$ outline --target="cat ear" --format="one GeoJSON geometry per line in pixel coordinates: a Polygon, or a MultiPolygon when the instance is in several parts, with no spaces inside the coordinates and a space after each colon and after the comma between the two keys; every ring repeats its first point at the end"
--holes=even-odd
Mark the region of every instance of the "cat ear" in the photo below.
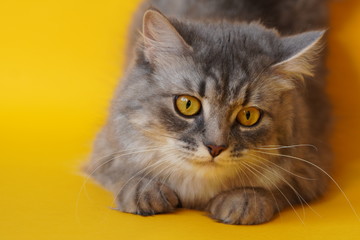
{"type": "Polygon", "coordinates": [[[143,30],[144,46],[145,56],[150,62],[154,57],[165,54],[171,54],[180,55],[192,50],[192,49],[178,32],[175,28],[166,17],[159,12],[155,10],[147,10],[144,15],[143,20],[143,30]]]}
{"type": "Polygon", "coordinates": [[[277,64],[272,67],[279,71],[283,74],[287,75],[293,78],[304,80],[304,76],[314,76],[313,70],[314,62],[317,58],[319,54],[322,49],[323,45],[321,40],[325,32],[326,31],[312,31],[293,36],[281,38],[281,48],[282,56],[277,64]]]}

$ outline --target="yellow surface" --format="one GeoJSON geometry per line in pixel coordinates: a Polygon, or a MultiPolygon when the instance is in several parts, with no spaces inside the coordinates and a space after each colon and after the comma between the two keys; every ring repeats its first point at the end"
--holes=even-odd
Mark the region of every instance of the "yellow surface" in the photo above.
{"type": "MultiPolygon", "coordinates": [[[[271,223],[259,226],[231,226],[215,223],[202,212],[183,210],[176,213],[146,218],[117,212],[109,209],[112,204],[112,195],[89,182],[83,185],[85,179],[77,174],[78,167],[89,154],[93,138],[105,119],[107,107],[117,80],[121,74],[121,69],[126,27],[138,1],[110,0],[97,1],[73,0],[1,0],[0,5],[0,239],[163,239],[356,239],[360,239],[360,224],[339,190],[333,186],[325,199],[311,205],[320,217],[307,207],[304,213],[300,206],[296,209],[303,220],[304,225],[292,210],[285,211],[271,223]]],[[[333,141],[336,157],[335,177],[356,209],[360,212],[360,124],[360,46],[360,0],[334,1],[332,8],[331,44],[329,65],[331,69],[329,91],[332,97],[337,121],[333,141]]]]}

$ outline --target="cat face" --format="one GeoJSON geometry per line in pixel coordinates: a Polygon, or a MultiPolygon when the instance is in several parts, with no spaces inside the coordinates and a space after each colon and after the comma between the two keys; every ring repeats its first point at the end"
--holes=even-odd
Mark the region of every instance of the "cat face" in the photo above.
{"type": "MultiPolygon", "coordinates": [[[[167,144],[178,151],[179,157],[193,163],[205,163],[236,164],[246,153],[249,149],[271,143],[276,144],[273,132],[275,126],[274,121],[283,119],[273,115],[280,106],[277,100],[283,96],[273,93],[271,85],[264,83],[259,88],[247,80],[251,77],[239,68],[231,71],[215,65],[208,69],[209,65],[198,64],[188,59],[181,62],[180,58],[167,67],[159,69],[156,73],[156,82],[162,82],[162,86],[158,89],[159,93],[149,102],[149,118],[145,122],[151,123],[146,128],[172,138],[168,139],[167,144]]],[[[283,115],[290,116],[291,111],[287,112],[286,106],[282,110],[283,115]]],[[[235,66],[241,63],[234,63],[235,66]]],[[[254,80],[256,76],[251,76],[254,80]]]]}
{"type": "Polygon", "coordinates": [[[122,104],[129,120],[148,140],[170,149],[177,160],[202,165],[230,166],[250,157],[255,154],[252,150],[266,145],[276,145],[290,137],[293,126],[293,112],[300,108],[296,104],[296,90],[303,75],[311,75],[310,62],[315,54],[322,32],[312,32],[291,37],[281,38],[276,32],[268,30],[256,24],[247,25],[224,23],[217,25],[195,24],[191,25],[169,20],[156,11],[150,10],[145,14],[143,28],[143,45],[138,51],[138,58],[125,88],[129,92],[124,94],[122,104]]]}

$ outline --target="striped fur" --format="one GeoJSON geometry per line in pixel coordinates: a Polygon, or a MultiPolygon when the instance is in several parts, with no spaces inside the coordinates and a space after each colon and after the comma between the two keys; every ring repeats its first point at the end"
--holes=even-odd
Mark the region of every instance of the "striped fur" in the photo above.
{"type": "Polygon", "coordinates": [[[325,1],[296,0],[297,4],[291,5],[295,1],[262,1],[238,0],[176,1],[155,0],[145,2],[134,19],[133,29],[143,30],[141,35],[132,34],[130,40],[138,43],[129,47],[128,69],[113,101],[109,119],[96,140],[92,159],[87,167],[87,172],[102,185],[114,192],[120,211],[148,215],[173,211],[180,206],[208,211],[211,217],[221,222],[232,224],[259,224],[270,220],[284,208],[316,199],[325,192],[328,180],[318,168],[328,171],[330,167],[330,151],[327,142],[330,115],[327,97],[324,92],[324,59],[319,50],[324,42],[323,31],[302,32],[326,27],[326,12],[325,1]],[[184,118],[174,109],[174,97],[184,94],[194,96],[202,102],[201,113],[191,118],[184,118]],[[252,127],[243,127],[235,120],[240,108],[254,105],[263,111],[260,122],[252,127]],[[229,146],[220,155],[214,158],[208,153],[207,143],[229,146]],[[158,8],[162,13],[155,10],[144,11],[151,5],[158,8]]]}

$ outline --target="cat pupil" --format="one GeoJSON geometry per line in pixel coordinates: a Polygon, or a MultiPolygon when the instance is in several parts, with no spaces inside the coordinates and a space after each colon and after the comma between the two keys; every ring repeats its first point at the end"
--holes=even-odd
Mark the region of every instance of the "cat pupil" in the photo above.
{"type": "Polygon", "coordinates": [[[250,111],[247,111],[246,114],[246,119],[249,120],[251,116],[251,115],[250,111]]]}
{"type": "Polygon", "coordinates": [[[186,105],[186,109],[189,109],[191,105],[191,101],[189,100],[188,100],[186,105]]]}

